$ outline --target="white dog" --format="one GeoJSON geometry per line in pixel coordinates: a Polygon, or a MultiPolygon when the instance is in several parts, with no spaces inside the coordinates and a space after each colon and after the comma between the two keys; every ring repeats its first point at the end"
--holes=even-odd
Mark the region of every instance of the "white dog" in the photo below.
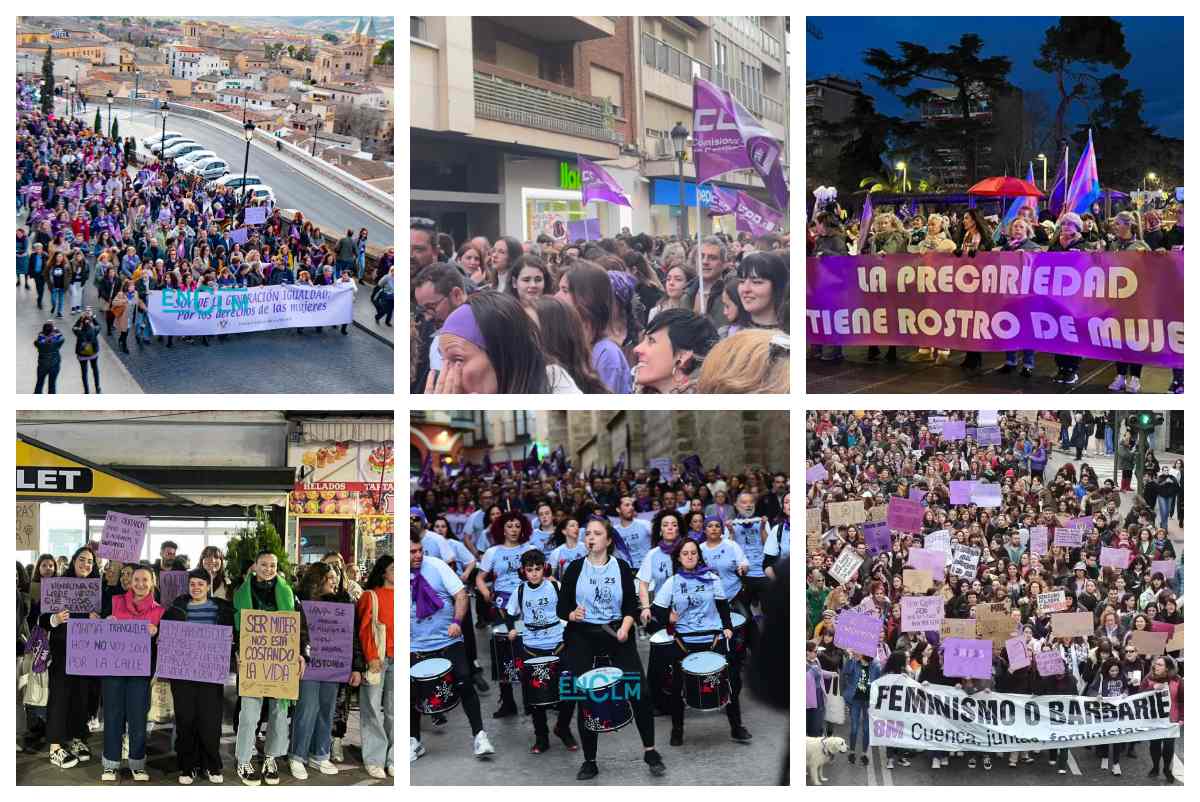
{"type": "Polygon", "coordinates": [[[806,737],[806,764],[808,768],[809,777],[812,785],[819,785],[829,780],[821,775],[821,769],[831,760],[833,755],[848,752],[848,747],[844,739],[840,737],[833,736],[824,738],[812,737],[806,737]]]}

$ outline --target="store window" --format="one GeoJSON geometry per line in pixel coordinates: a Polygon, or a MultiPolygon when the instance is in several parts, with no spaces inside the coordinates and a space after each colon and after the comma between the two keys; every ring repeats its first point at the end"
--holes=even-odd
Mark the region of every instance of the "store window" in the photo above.
{"type": "Polygon", "coordinates": [[[545,234],[557,240],[567,238],[567,222],[585,220],[587,216],[586,208],[577,200],[527,197],[525,204],[526,232],[525,240],[534,241],[538,235],[545,234]]]}

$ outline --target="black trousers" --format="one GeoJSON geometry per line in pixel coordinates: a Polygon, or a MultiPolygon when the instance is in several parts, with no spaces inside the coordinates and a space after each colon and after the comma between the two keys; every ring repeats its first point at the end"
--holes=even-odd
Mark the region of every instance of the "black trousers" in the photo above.
{"type": "Polygon", "coordinates": [[[742,614],[746,617],[745,636],[747,647],[751,652],[757,652],[759,645],[759,632],[751,604],[754,599],[760,600],[760,604],[764,603],[768,594],[770,580],[765,578],[756,578],[742,577],[743,587],[731,603],[731,610],[742,614]]]}
{"type": "MultiPolygon", "coordinates": [[[[545,741],[550,736],[547,721],[547,707],[527,708],[533,720],[535,736],[538,741],[545,741]]],[[[574,701],[569,700],[560,702],[555,708],[557,715],[555,730],[566,732],[570,730],[570,718],[574,711],[575,705],[574,701]]],[[[559,655],[564,664],[566,659],[561,657],[564,645],[560,644],[556,649],[537,649],[522,645],[523,659],[534,657],[552,655],[559,655]]]]}
{"type": "Polygon", "coordinates": [[[100,382],[98,362],[98,358],[90,360],[82,360],[79,362],[84,390],[85,394],[89,393],[88,370],[89,364],[91,367],[91,371],[94,378],[94,384],[96,393],[100,393],[100,382]]]}
{"type": "MultiPolygon", "coordinates": [[[[669,698],[670,712],[673,730],[683,731],[685,705],[683,699],[684,676],[680,663],[688,655],[696,652],[713,651],[727,656],[725,638],[719,637],[715,646],[711,643],[687,643],[677,639],[675,645],[676,654],[673,659],[676,680],[674,691],[669,698]]],[[[741,726],[740,693],[742,688],[741,671],[741,661],[735,655],[729,658],[729,677],[731,692],[730,702],[725,707],[725,712],[731,728],[741,726]]]]}
{"type": "Polygon", "coordinates": [[[170,680],[175,713],[176,735],[176,750],[180,775],[186,775],[195,770],[211,773],[221,773],[222,761],[220,754],[220,742],[223,706],[223,686],[218,684],[179,680],[170,680]]]}
{"type": "Polygon", "coordinates": [[[461,626],[463,634],[464,647],[469,670],[473,673],[480,673],[483,668],[476,668],[478,660],[478,650],[474,628],[474,618],[469,602],[461,626]]]}
{"type": "Polygon", "coordinates": [[[99,692],[92,686],[98,686],[98,681],[92,678],[65,674],[66,660],[65,656],[56,655],[49,669],[49,698],[47,708],[47,726],[46,737],[48,742],[69,746],[70,741],[77,738],[87,742],[89,734],[87,723],[89,714],[89,701],[92,695],[99,692]]]}
{"type": "MultiPolygon", "coordinates": [[[[410,652],[410,666],[423,660],[438,657],[451,661],[455,684],[459,693],[460,703],[469,721],[473,735],[478,734],[483,728],[479,698],[472,681],[463,643],[459,642],[432,652],[410,652]]],[[[414,706],[410,711],[410,735],[420,740],[420,728],[422,715],[414,706]]]]}
{"type": "MultiPolygon", "coordinates": [[[[565,651],[567,668],[575,678],[592,670],[596,656],[608,654],[614,667],[619,668],[627,675],[636,675],[642,689],[648,687],[632,631],[629,638],[623,643],[598,626],[589,624],[573,624],[567,628],[565,639],[565,651]]],[[[652,702],[648,694],[639,693],[637,698],[629,700],[633,707],[635,722],[645,748],[654,748],[655,739],[652,702]]],[[[597,733],[586,728],[583,719],[583,704],[579,706],[578,724],[585,760],[595,761],[597,749],[597,733]]]]}
{"type": "Polygon", "coordinates": [[[1149,749],[1153,767],[1158,768],[1161,760],[1161,765],[1164,772],[1169,774],[1173,774],[1173,762],[1175,750],[1175,738],[1164,738],[1150,740],[1149,749]]]}

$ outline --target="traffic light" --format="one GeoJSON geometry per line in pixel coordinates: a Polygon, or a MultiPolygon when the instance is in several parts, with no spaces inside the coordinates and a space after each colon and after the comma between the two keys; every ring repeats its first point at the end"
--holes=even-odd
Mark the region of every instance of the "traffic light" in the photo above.
{"type": "Polygon", "coordinates": [[[1133,431],[1152,433],[1159,426],[1163,425],[1164,421],[1164,416],[1160,413],[1156,413],[1152,411],[1140,411],[1129,415],[1126,421],[1127,428],[1133,431]]]}

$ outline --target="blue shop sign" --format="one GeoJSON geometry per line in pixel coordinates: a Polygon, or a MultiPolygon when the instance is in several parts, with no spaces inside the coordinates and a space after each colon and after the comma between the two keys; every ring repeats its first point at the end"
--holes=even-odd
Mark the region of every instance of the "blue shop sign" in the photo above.
{"type": "MultiPolygon", "coordinates": [[[[652,182],[652,204],[679,206],[679,187],[677,179],[655,178],[652,182]]],[[[694,181],[685,181],[684,190],[684,196],[687,207],[696,207],[696,186],[694,181]]],[[[707,183],[700,189],[701,207],[706,208],[710,205],[711,193],[711,186],[707,183]]]]}

